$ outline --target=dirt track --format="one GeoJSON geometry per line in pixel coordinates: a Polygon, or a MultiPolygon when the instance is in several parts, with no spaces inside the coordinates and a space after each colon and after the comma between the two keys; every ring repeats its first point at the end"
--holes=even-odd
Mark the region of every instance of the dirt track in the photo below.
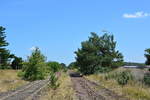
{"type": "Polygon", "coordinates": [[[28,84],[13,91],[10,91],[5,93],[1,93],[0,96],[0,100],[30,100],[28,99],[37,100],[35,99],[36,97],[38,92],[45,86],[46,86],[46,85],[48,82],[48,80],[38,80],[40,81],[35,81],[28,84]]]}
{"type": "Polygon", "coordinates": [[[119,96],[115,93],[111,91],[108,89],[104,88],[99,85],[84,78],[77,73],[72,73],[70,74],[74,89],[75,89],[77,98],[79,99],[77,100],[128,100],[128,99],[121,96],[119,96]]]}

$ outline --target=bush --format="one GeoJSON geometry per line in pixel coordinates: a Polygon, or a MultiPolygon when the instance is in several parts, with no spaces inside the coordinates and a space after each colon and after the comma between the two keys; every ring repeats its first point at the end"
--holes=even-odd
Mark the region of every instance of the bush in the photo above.
{"type": "Polygon", "coordinates": [[[45,61],[46,59],[44,55],[40,53],[42,52],[37,48],[32,52],[31,56],[29,56],[26,63],[25,64],[24,62],[25,66],[23,69],[24,74],[23,78],[25,78],[27,80],[31,80],[31,81],[35,80],[44,79],[46,74],[46,66],[45,61]]]}
{"type": "Polygon", "coordinates": [[[65,68],[64,67],[63,72],[67,72],[68,70],[69,69],[65,68]]]}
{"type": "Polygon", "coordinates": [[[23,78],[24,76],[24,72],[20,71],[17,73],[17,77],[18,76],[23,78]]]}
{"type": "Polygon", "coordinates": [[[112,71],[112,68],[110,67],[101,67],[97,68],[95,72],[98,73],[104,73],[112,71]]]}
{"type": "Polygon", "coordinates": [[[111,73],[107,73],[105,76],[105,78],[106,80],[111,79],[117,79],[119,75],[119,73],[115,72],[109,72],[111,73]]]}
{"type": "Polygon", "coordinates": [[[127,84],[129,80],[132,80],[133,78],[133,77],[130,71],[123,71],[122,73],[121,71],[117,79],[118,84],[122,85],[122,86],[127,84]]]}
{"type": "Polygon", "coordinates": [[[150,85],[150,73],[145,73],[144,76],[143,82],[147,85],[150,85]]]}
{"type": "Polygon", "coordinates": [[[150,68],[148,68],[149,73],[150,72],[150,68]]]}
{"type": "Polygon", "coordinates": [[[0,69],[11,69],[11,66],[7,66],[9,65],[5,66],[0,65],[0,69]]]}
{"type": "Polygon", "coordinates": [[[57,62],[48,62],[47,64],[50,71],[54,73],[58,72],[61,68],[61,65],[57,62]]]}
{"type": "Polygon", "coordinates": [[[50,75],[50,80],[49,78],[50,83],[49,86],[54,89],[57,89],[58,88],[60,84],[58,82],[57,84],[58,78],[59,77],[56,77],[55,73],[51,72],[50,75]]]}

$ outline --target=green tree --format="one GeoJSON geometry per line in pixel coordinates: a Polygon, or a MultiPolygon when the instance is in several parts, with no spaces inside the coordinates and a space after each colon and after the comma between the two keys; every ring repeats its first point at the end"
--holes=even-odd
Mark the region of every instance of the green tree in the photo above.
{"type": "Polygon", "coordinates": [[[61,65],[57,62],[48,62],[47,64],[50,71],[55,73],[59,71],[61,69],[61,65]]]}
{"type": "Polygon", "coordinates": [[[80,71],[84,74],[92,74],[96,72],[99,68],[104,67],[117,67],[121,65],[122,65],[123,61],[123,56],[119,51],[115,50],[116,46],[116,41],[114,41],[114,37],[115,36],[111,35],[106,34],[109,32],[105,32],[105,34],[101,36],[98,36],[96,33],[92,32],[91,35],[88,40],[81,43],[81,49],[79,49],[75,52],[76,56],[76,61],[80,71]]]}
{"type": "Polygon", "coordinates": [[[5,28],[1,26],[0,27],[0,65],[4,67],[5,66],[7,66],[7,62],[9,58],[10,54],[9,50],[8,50],[4,47],[8,46],[8,42],[6,42],[5,37],[6,39],[5,28]]]}
{"type": "Polygon", "coordinates": [[[12,69],[21,69],[23,65],[23,61],[21,57],[17,57],[15,56],[13,60],[11,65],[12,69]]]}
{"type": "Polygon", "coordinates": [[[71,62],[68,66],[69,69],[77,69],[78,67],[77,68],[77,63],[75,62],[71,62]]]}
{"type": "Polygon", "coordinates": [[[29,56],[26,63],[25,62],[25,66],[23,70],[24,72],[24,77],[25,79],[33,81],[33,80],[44,79],[46,74],[46,65],[45,60],[46,62],[46,57],[43,55],[39,49],[39,48],[36,47],[36,49],[32,51],[32,52],[31,56],[29,56]]]}
{"type": "Polygon", "coordinates": [[[66,68],[66,64],[64,63],[62,63],[60,64],[62,68],[66,68]]]}
{"type": "Polygon", "coordinates": [[[146,62],[145,63],[146,65],[150,65],[150,48],[148,49],[146,49],[145,52],[146,62]]]}

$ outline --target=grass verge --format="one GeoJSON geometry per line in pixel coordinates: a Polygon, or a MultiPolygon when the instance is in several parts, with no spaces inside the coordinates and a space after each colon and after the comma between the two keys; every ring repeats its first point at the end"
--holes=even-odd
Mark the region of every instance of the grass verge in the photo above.
{"type": "Polygon", "coordinates": [[[17,73],[20,71],[16,70],[0,70],[0,92],[5,92],[10,90],[14,90],[14,89],[27,83],[28,82],[21,79],[21,78],[17,76],[17,73]]]}
{"type": "Polygon", "coordinates": [[[55,90],[51,88],[47,88],[41,95],[42,95],[40,98],[40,100],[74,100],[74,92],[72,86],[71,80],[68,74],[64,73],[62,73],[58,80],[58,83],[60,83],[60,86],[56,89],[55,90]]]}
{"type": "MultiPolygon", "coordinates": [[[[129,98],[131,100],[150,100],[150,87],[146,86],[140,82],[134,81],[130,81],[127,85],[123,86],[120,86],[114,78],[112,78],[116,75],[113,75],[111,76],[112,73],[115,73],[122,70],[126,70],[124,69],[119,69],[115,70],[106,74],[96,74],[87,76],[85,77],[92,81],[96,81],[94,82],[98,83],[104,87],[109,89],[113,91],[119,95],[122,95],[129,98]],[[109,73],[110,77],[110,78],[106,80],[105,77],[106,75],[107,77],[109,73]]],[[[132,68],[131,70],[133,71],[132,68]]]]}

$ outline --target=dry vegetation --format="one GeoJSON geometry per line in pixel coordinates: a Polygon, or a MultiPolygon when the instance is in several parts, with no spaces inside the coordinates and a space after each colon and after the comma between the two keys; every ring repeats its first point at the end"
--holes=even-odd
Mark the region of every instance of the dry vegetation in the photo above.
{"type": "MultiPolygon", "coordinates": [[[[120,68],[116,70],[108,73],[106,74],[98,74],[87,76],[85,77],[88,78],[90,80],[94,81],[103,86],[115,92],[120,95],[123,95],[127,97],[131,100],[150,100],[150,87],[146,86],[139,81],[130,81],[127,85],[123,86],[120,86],[117,82],[117,81],[113,79],[109,79],[107,80],[106,81],[105,76],[109,74],[109,75],[113,75],[112,74],[123,70],[127,70],[126,69],[124,69],[120,68]]],[[[134,74],[137,79],[140,79],[140,77],[144,76],[141,74],[145,72],[145,70],[135,69],[127,69],[130,70],[131,70],[132,74],[134,74]]]]}
{"type": "Polygon", "coordinates": [[[60,83],[60,86],[55,90],[53,90],[53,89],[49,87],[50,88],[47,88],[45,93],[42,93],[42,95],[40,99],[41,100],[73,100],[74,98],[74,92],[72,86],[71,80],[69,76],[70,75],[65,74],[67,73],[62,73],[60,77],[59,78],[58,83],[60,83]]]}
{"type": "Polygon", "coordinates": [[[18,71],[16,70],[0,70],[0,92],[5,92],[9,90],[12,90],[27,83],[27,82],[23,80],[19,77],[17,75],[18,71]]]}

